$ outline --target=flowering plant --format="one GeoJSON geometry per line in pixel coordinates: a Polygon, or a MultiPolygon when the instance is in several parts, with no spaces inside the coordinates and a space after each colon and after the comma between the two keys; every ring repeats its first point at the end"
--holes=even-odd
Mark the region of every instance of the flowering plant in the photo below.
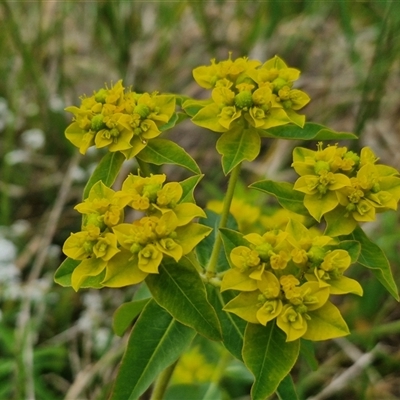
{"type": "Polygon", "coordinates": [[[67,107],[74,116],[64,135],[84,155],[90,146],[109,149],[84,188],[83,201],[74,207],[82,216],[81,231],[70,234],[62,248],[67,257],[55,273],[55,282],[75,289],[111,287],[115,288],[143,284],[148,290],[143,298],[135,297],[131,302],[123,304],[114,315],[115,333],[122,335],[138,315],[111,394],[112,399],[137,398],[157,379],[151,398],[162,398],[174,365],[197,333],[212,341],[218,341],[254,375],[251,395],[253,399],[263,399],[276,392],[282,399],[285,393],[295,393],[290,374],[302,348],[309,348],[309,343],[349,335],[349,329],[335,302],[335,296],[348,294],[363,295],[360,282],[346,275],[350,266],[357,263],[371,270],[387,290],[399,301],[399,295],[387,260],[381,249],[367,237],[360,225],[376,218],[376,214],[396,209],[400,196],[400,176],[394,168],[379,163],[371,148],[363,148],[359,155],[338,144],[324,146],[321,140],[357,139],[352,133],[336,132],[317,123],[305,123],[305,116],[296,113],[310,101],[307,94],[293,87],[301,72],[289,67],[277,56],[263,63],[243,57],[234,60],[230,58],[193,69],[193,77],[200,86],[211,91],[210,99],[198,100],[168,94],[148,93],[139,94],[124,88],[121,81],[83,98],[80,107],[67,107]],[[272,214],[236,196],[242,162],[255,160],[259,154],[263,137],[280,139],[319,140],[316,150],[300,147],[294,149],[292,166],[299,177],[293,184],[264,179],[251,184],[249,188],[275,197],[281,208],[272,214]],[[188,117],[196,125],[220,134],[216,147],[222,158],[222,168],[229,181],[223,202],[211,201],[206,210],[195,204],[194,190],[203,176],[195,160],[181,147],[160,135],[188,117]],[[168,182],[166,174],[152,173],[151,166],[168,163],[185,168],[194,174],[182,182],[168,182]],[[138,169],[124,178],[119,188],[112,188],[124,161],[133,157],[138,169]]]}

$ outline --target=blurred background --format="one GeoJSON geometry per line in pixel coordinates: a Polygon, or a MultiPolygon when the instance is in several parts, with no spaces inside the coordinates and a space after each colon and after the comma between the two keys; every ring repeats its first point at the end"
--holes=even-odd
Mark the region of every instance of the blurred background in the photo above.
{"type": "MultiPolygon", "coordinates": [[[[134,288],[73,291],[53,284],[53,274],[64,257],[61,252],[62,244],[71,232],[79,230],[81,216],[72,209],[81,199],[83,187],[103,153],[91,150],[83,159],[63,136],[71,117],[63,109],[70,105],[79,105],[79,97],[120,79],[137,91],[177,93],[198,98],[205,95],[192,78],[192,68],[209,64],[210,59],[224,60],[230,51],[234,57],[246,56],[263,62],[277,54],[290,65],[303,71],[297,86],[308,93],[313,101],[304,109],[308,120],[326,125],[338,131],[350,131],[359,135],[360,141],[345,144],[353,150],[369,145],[384,163],[400,169],[400,5],[397,0],[365,1],[278,1],[73,1],[22,1],[0,0],[0,392],[0,399],[18,400],[23,399],[107,399],[128,337],[118,338],[112,332],[112,314],[121,303],[132,299],[134,288]]],[[[400,399],[400,307],[372,276],[356,266],[352,274],[362,281],[366,293],[361,299],[348,295],[342,300],[341,309],[353,332],[349,338],[319,344],[315,349],[321,367],[315,372],[300,360],[293,375],[302,399],[400,399]]],[[[200,206],[219,193],[223,181],[219,157],[214,148],[218,135],[201,129],[186,121],[167,135],[186,149],[213,180],[206,185],[200,185],[197,194],[200,206]]],[[[292,148],[297,145],[316,146],[299,142],[266,140],[259,158],[246,168],[249,176],[279,180],[295,178],[290,168],[292,148]]],[[[176,383],[198,383],[200,392],[191,392],[189,400],[202,399],[201,386],[212,379],[215,352],[199,340],[177,370],[176,383]]],[[[399,213],[391,212],[364,228],[388,255],[396,281],[400,284],[400,244],[399,213]]],[[[251,378],[239,362],[228,360],[226,372],[219,380],[221,399],[247,399],[251,378]]],[[[169,169],[173,178],[180,179],[182,172],[169,169]]]]}

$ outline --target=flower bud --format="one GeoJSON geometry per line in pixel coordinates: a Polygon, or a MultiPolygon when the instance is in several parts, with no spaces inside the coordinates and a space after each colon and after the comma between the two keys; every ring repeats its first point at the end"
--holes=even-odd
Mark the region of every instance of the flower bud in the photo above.
{"type": "Polygon", "coordinates": [[[148,106],[144,104],[140,104],[136,106],[135,105],[134,112],[135,113],[139,114],[142,119],[145,119],[150,114],[150,110],[148,106]]]}
{"type": "Polygon", "coordinates": [[[97,132],[102,129],[104,129],[105,125],[103,121],[103,116],[102,114],[98,114],[93,117],[91,121],[91,130],[97,132]]]}
{"type": "Polygon", "coordinates": [[[248,108],[252,106],[253,105],[252,94],[251,92],[247,91],[242,91],[235,96],[235,105],[240,108],[248,108]]]}

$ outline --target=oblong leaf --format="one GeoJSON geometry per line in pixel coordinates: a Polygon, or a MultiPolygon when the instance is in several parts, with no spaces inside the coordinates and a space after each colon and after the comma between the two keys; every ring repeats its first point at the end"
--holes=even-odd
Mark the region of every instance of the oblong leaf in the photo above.
{"type": "Polygon", "coordinates": [[[145,162],[157,165],[170,164],[178,165],[187,169],[197,174],[201,174],[200,168],[191,156],[181,147],[175,143],[169,140],[160,138],[156,138],[149,141],[146,147],[138,153],[136,157],[145,162]]]}
{"type": "Polygon", "coordinates": [[[223,307],[235,296],[232,290],[221,293],[218,288],[211,285],[207,286],[208,297],[216,312],[221,325],[223,341],[222,342],[225,347],[233,356],[242,361],[242,351],[244,334],[247,322],[232,313],[227,312],[223,310],[223,307]]]}
{"type": "Polygon", "coordinates": [[[149,274],[146,280],[149,289],[157,303],[163,307],[178,321],[193,328],[200,334],[212,340],[221,341],[221,328],[216,313],[208,301],[204,284],[197,271],[187,260],[183,259],[178,263],[170,260],[161,264],[159,268],[159,274],[149,274]]]}
{"type": "Polygon", "coordinates": [[[296,390],[293,380],[290,374],[289,373],[281,382],[277,390],[277,393],[279,400],[298,400],[298,396],[296,390]]]}
{"type": "Polygon", "coordinates": [[[129,340],[113,389],[110,399],[115,400],[125,399],[128,400],[134,400],[138,399],[140,395],[144,393],[161,371],[176,361],[191,342],[196,334],[194,330],[176,321],[170,314],[157,304],[154,300],[150,300],[137,321],[131,333],[129,340]]]}
{"type": "MultiPolygon", "coordinates": [[[[205,210],[207,217],[206,219],[200,219],[201,223],[209,227],[213,228],[213,230],[210,235],[209,235],[197,245],[196,250],[197,256],[200,263],[205,269],[210,259],[214,244],[218,235],[219,235],[218,227],[220,223],[220,215],[210,210],[205,210]]],[[[224,249],[221,248],[216,267],[217,272],[223,271],[229,268],[229,263],[226,257],[224,249]]],[[[233,229],[238,229],[236,221],[230,213],[227,223],[227,227],[233,229]]]]}
{"type": "Polygon", "coordinates": [[[397,301],[400,301],[397,285],[394,280],[388,259],[384,253],[377,244],[371,241],[360,227],[358,227],[347,237],[357,241],[361,244],[361,251],[358,260],[359,263],[372,271],[372,272],[378,280],[397,301]]]}
{"type": "Polygon", "coordinates": [[[218,140],[216,146],[217,150],[222,156],[222,165],[225,175],[228,175],[231,170],[244,160],[252,161],[257,157],[260,151],[261,140],[257,129],[253,128],[244,129],[240,126],[232,129],[222,134],[222,135],[218,140]]]}
{"type": "Polygon", "coordinates": [[[281,126],[271,128],[263,132],[263,136],[284,139],[307,140],[330,140],[353,139],[357,139],[357,136],[355,134],[347,132],[337,132],[322,125],[315,123],[309,123],[311,122],[305,124],[303,128],[296,125],[292,124],[281,126]]]}
{"type": "Polygon", "coordinates": [[[113,318],[112,325],[114,333],[118,336],[122,336],[133,321],[140,313],[143,309],[150,299],[148,298],[140,300],[134,301],[121,304],[113,314],[113,318]]]}
{"type": "Polygon", "coordinates": [[[304,194],[300,192],[293,189],[293,184],[286,182],[277,182],[270,180],[264,180],[255,182],[248,187],[250,187],[272,195],[277,199],[281,206],[288,210],[298,214],[309,216],[309,212],[304,205],[304,194]]]}
{"type": "Polygon", "coordinates": [[[300,346],[300,340],[286,342],[286,334],[278,328],[274,322],[270,322],[266,326],[255,324],[248,324],[245,332],[243,352],[242,353],[244,362],[247,367],[253,374],[255,378],[251,391],[251,396],[253,400],[263,400],[275,392],[281,382],[289,373],[298,358],[300,346]]]}
{"type": "Polygon", "coordinates": [[[87,198],[91,189],[93,185],[99,181],[102,181],[106,186],[110,187],[114,182],[120,170],[122,164],[125,159],[124,155],[119,152],[108,152],[102,159],[92,174],[84,189],[83,194],[83,199],[87,198]]]}

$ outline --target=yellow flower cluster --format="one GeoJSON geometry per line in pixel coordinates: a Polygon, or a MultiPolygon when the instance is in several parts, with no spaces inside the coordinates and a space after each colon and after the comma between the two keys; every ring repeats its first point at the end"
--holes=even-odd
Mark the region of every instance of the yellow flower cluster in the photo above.
{"type": "MultiPolygon", "coordinates": [[[[256,128],[264,129],[287,124],[291,122],[301,127],[305,124],[305,117],[296,113],[310,101],[308,94],[293,88],[293,83],[300,77],[300,71],[289,67],[279,57],[275,56],[261,65],[261,62],[244,57],[233,60],[229,59],[218,63],[213,59],[210,66],[201,66],[194,69],[193,74],[195,80],[201,87],[212,90],[211,99],[205,102],[198,102],[202,109],[191,120],[196,124],[216,132],[225,132],[245,123],[256,128]]],[[[196,104],[192,101],[188,101],[183,107],[196,104]]]]}
{"type": "Polygon", "coordinates": [[[67,127],[65,134],[68,140],[79,149],[80,153],[85,154],[89,147],[94,145],[98,148],[108,147],[109,151],[114,152],[119,151],[123,153],[127,159],[136,156],[146,145],[148,140],[159,136],[161,132],[159,128],[167,123],[175,112],[175,96],[144,93],[140,94],[124,89],[121,80],[110,88],[102,88],[89,97],[82,97],[80,107],[71,106],[64,109],[74,115],[73,122],[67,127]]]}
{"type": "Polygon", "coordinates": [[[105,185],[100,181],[93,185],[86,200],[74,208],[84,216],[82,231],[71,234],[64,244],[63,252],[72,259],[81,261],[72,273],[71,286],[77,291],[80,287],[119,287],[135,284],[144,280],[149,273],[157,273],[163,257],[171,257],[177,262],[188,253],[205,237],[210,233],[211,229],[191,221],[197,217],[205,217],[204,210],[192,203],[180,202],[183,192],[181,185],[176,182],[164,183],[167,177],[163,174],[146,177],[129,175],[124,182],[120,191],[115,191],[105,185]],[[130,223],[124,223],[124,212],[126,207],[146,213],[143,217],[130,223]]]}
{"type": "Polygon", "coordinates": [[[311,340],[323,340],[348,334],[348,329],[338,309],[328,300],[331,294],[353,293],[361,296],[363,292],[358,282],[343,275],[353,261],[347,250],[340,249],[336,240],[330,237],[321,235],[309,230],[299,222],[291,220],[287,225],[285,230],[272,230],[261,235],[254,233],[243,236],[249,244],[235,247],[230,254],[232,268],[223,275],[221,291],[231,289],[240,291],[240,294],[230,301],[223,309],[236,314],[248,322],[265,325],[275,319],[278,327],[286,333],[288,342],[302,337],[311,340]]]}
{"type": "Polygon", "coordinates": [[[293,167],[300,177],[295,183],[294,189],[305,193],[304,204],[310,214],[319,222],[324,214],[329,222],[339,218],[342,230],[337,234],[347,234],[353,231],[358,222],[374,221],[377,213],[391,209],[396,210],[400,195],[400,184],[399,171],[389,166],[376,164],[377,158],[370,148],[366,147],[361,150],[360,157],[345,147],[329,146],[324,149],[319,142],[317,151],[310,150],[305,148],[296,148],[293,153],[293,167]]]}

